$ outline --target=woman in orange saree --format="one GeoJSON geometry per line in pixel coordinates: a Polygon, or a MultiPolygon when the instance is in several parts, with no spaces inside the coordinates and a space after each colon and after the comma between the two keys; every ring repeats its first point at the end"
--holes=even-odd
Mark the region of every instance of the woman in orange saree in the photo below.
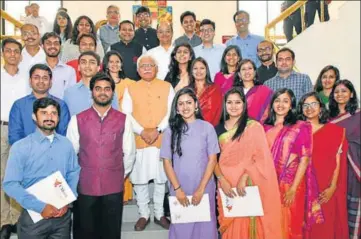
{"type": "Polygon", "coordinates": [[[307,233],[311,225],[324,222],[323,217],[318,199],[319,194],[316,180],[310,159],[312,150],[312,132],[311,125],[307,122],[301,121],[297,121],[295,109],[296,107],[296,99],[292,91],[286,88],[282,88],[276,91],[271,101],[271,110],[264,126],[273,157],[281,195],[282,209],[282,238],[287,239],[300,239],[307,238],[307,233]]]}
{"type": "Polygon", "coordinates": [[[315,92],[310,92],[302,97],[298,105],[298,113],[301,119],[310,122],[312,126],[313,136],[313,140],[312,163],[314,167],[318,186],[320,190],[319,198],[324,217],[324,223],[312,225],[309,235],[309,239],[316,239],[325,238],[329,239],[348,238],[347,201],[346,203],[347,185],[347,151],[348,147],[345,128],[336,125],[331,123],[327,123],[328,115],[325,104],[322,101],[320,96],[315,92]]]}
{"type": "Polygon", "coordinates": [[[244,195],[244,186],[249,185],[258,186],[264,212],[264,216],[244,217],[237,217],[235,218],[225,217],[219,192],[217,200],[219,212],[219,217],[220,231],[223,239],[281,239],[281,205],[276,173],[274,169],[272,156],[269,149],[264,130],[261,124],[254,120],[249,119],[247,113],[247,101],[241,88],[233,88],[226,93],[224,101],[224,117],[225,121],[218,125],[216,129],[221,149],[220,158],[215,170],[215,173],[218,179],[219,186],[227,196],[231,198],[244,195]],[[231,189],[237,187],[237,194],[231,189]]]}

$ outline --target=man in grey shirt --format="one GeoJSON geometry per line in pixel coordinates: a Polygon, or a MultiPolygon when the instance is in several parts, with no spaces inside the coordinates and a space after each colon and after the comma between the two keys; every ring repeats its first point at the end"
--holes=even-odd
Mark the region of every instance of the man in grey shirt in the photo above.
{"type": "Polygon", "coordinates": [[[188,43],[193,47],[195,47],[201,44],[202,42],[201,38],[195,34],[196,20],[196,16],[193,12],[187,11],[181,14],[180,21],[185,33],[184,34],[184,35],[178,38],[174,41],[174,46],[180,45],[180,44],[184,43],[188,43]]]}
{"type": "Polygon", "coordinates": [[[110,5],[107,9],[107,20],[108,20],[106,24],[99,28],[98,35],[99,40],[100,38],[105,54],[110,45],[111,45],[116,43],[120,41],[119,34],[119,26],[120,16],[119,9],[118,7],[114,5],[110,5]]]}

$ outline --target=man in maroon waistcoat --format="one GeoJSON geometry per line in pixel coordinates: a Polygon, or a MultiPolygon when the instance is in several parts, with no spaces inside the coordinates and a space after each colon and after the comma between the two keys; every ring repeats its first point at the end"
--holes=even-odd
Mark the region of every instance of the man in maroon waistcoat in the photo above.
{"type": "Polygon", "coordinates": [[[123,191],[124,179],[131,171],[135,158],[135,141],[131,126],[131,123],[126,115],[112,108],[111,103],[114,95],[115,83],[106,75],[102,73],[98,73],[90,80],[90,89],[92,93],[93,103],[92,107],[72,117],[68,127],[67,136],[73,144],[75,150],[78,154],[81,169],[78,187],[78,210],[74,213],[78,213],[79,223],[79,238],[94,239],[99,239],[103,238],[112,239],[120,239],[121,234],[123,191]]]}

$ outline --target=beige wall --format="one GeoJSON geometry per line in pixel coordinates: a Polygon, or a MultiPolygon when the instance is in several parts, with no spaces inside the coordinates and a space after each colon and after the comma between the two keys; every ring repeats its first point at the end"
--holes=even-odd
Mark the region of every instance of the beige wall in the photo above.
{"type": "MultiPolygon", "coordinates": [[[[167,1],[168,6],[173,6],[174,39],[182,35],[183,31],[180,24],[180,16],[184,11],[189,10],[195,12],[198,20],[208,18],[216,22],[216,30],[215,43],[221,43],[222,35],[231,35],[235,34],[235,29],[232,17],[237,9],[237,1],[171,1],[167,1]]],[[[77,17],[81,15],[88,15],[94,22],[94,23],[105,18],[107,5],[108,6],[112,4],[119,6],[121,15],[121,20],[132,20],[132,5],[141,5],[141,1],[63,1],[63,6],[68,9],[71,18],[74,22],[77,17]]]]}

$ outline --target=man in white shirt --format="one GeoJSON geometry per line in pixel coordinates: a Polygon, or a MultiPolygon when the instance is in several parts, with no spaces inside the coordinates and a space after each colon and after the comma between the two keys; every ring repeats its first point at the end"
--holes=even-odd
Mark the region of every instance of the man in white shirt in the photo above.
{"type": "Polygon", "coordinates": [[[22,72],[28,73],[29,69],[34,65],[36,64],[45,62],[46,58],[45,52],[44,51],[40,45],[40,37],[38,27],[32,24],[24,24],[21,28],[21,32],[22,40],[23,40],[25,44],[23,49],[21,53],[22,55],[22,60],[20,63],[19,67],[22,72]]]}
{"type": "Polygon", "coordinates": [[[214,44],[213,42],[215,34],[215,23],[208,19],[204,19],[200,24],[200,30],[201,34],[200,35],[202,40],[202,44],[194,48],[194,50],[196,57],[201,57],[205,59],[208,63],[212,81],[214,81],[215,74],[220,71],[220,67],[221,61],[225,46],[221,44],[214,44]]]}
{"type": "Polygon", "coordinates": [[[59,98],[59,99],[63,99],[64,91],[68,88],[76,84],[76,74],[75,70],[71,67],[60,61],[59,56],[60,51],[61,47],[61,39],[59,35],[54,32],[49,32],[44,34],[42,38],[42,45],[46,55],[46,60],[45,64],[51,68],[53,74],[52,81],[52,86],[49,92],[52,95],[59,98]]]}
{"type": "Polygon", "coordinates": [[[156,77],[161,80],[164,80],[168,72],[168,67],[170,63],[170,57],[172,52],[174,48],[174,46],[172,46],[173,30],[172,26],[170,23],[166,22],[161,22],[157,27],[157,36],[160,42],[160,45],[147,51],[146,55],[149,55],[153,57],[157,61],[158,65],[158,72],[156,77]]]}
{"type": "Polygon", "coordinates": [[[31,11],[31,15],[26,17],[24,20],[25,24],[26,23],[32,24],[37,26],[39,30],[41,35],[50,30],[50,25],[46,18],[42,16],[39,16],[39,11],[40,7],[37,3],[33,3],[30,5],[31,11]]]}
{"type": "Polygon", "coordinates": [[[0,234],[1,238],[10,238],[11,233],[15,227],[13,226],[17,221],[20,215],[21,207],[12,199],[11,199],[4,193],[2,185],[4,175],[9,153],[10,146],[8,140],[8,125],[10,110],[13,104],[16,100],[25,96],[29,87],[28,78],[20,71],[18,66],[21,59],[21,53],[22,47],[20,43],[14,39],[9,38],[2,41],[2,53],[5,65],[1,69],[1,182],[0,180],[1,188],[0,196],[1,206],[1,229],[0,234]]]}

